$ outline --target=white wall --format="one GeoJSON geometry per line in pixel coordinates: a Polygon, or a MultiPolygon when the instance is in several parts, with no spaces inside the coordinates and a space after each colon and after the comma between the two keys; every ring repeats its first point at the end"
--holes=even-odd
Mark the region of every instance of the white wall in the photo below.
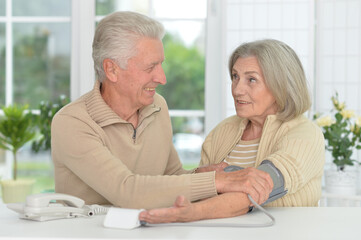
{"type": "Polygon", "coordinates": [[[316,109],[323,112],[329,111],[332,107],[330,99],[332,94],[337,90],[338,91],[340,100],[345,101],[348,108],[355,110],[359,114],[361,114],[361,19],[361,0],[322,0],[317,2],[317,30],[316,79],[315,91],[316,101],[316,109]]]}

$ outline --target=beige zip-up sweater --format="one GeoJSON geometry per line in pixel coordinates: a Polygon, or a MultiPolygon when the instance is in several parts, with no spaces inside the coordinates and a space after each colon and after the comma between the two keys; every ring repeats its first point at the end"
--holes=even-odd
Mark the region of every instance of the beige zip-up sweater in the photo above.
{"type": "Polygon", "coordinates": [[[215,172],[196,174],[185,174],[190,172],[184,170],[172,142],[172,131],[170,119],[166,102],[161,96],[156,94],[154,98],[154,103],[140,110],[138,127],[134,129],[132,125],[119,117],[104,101],[100,93],[100,83],[96,82],[93,90],[74,102],[66,106],[57,113],[52,122],[52,158],[54,163],[55,179],[55,191],[73,195],[85,200],[86,204],[109,204],[126,208],[145,208],[145,209],[171,206],[178,195],[183,195],[192,201],[210,197],[217,195],[215,184],[215,172]]]}
{"type": "MultiPolygon", "coordinates": [[[[321,195],[321,182],[325,157],[325,152],[324,138],[321,129],[316,125],[305,117],[301,116],[288,122],[281,122],[274,114],[267,117],[264,125],[256,159],[256,167],[265,159],[272,161],[275,166],[282,172],[285,180],[285,187],[288,191],[287,195],[273,202],[266,205],[268,206],[317,206],[321,195]]],[[[229,154],[240,139],[249,120],[240,118],[237,116],[233,116],[226,119],[216,126],[207,137],[203,145],[201,155],[202,159],[200,165],[219,163],[229,154]]]]}

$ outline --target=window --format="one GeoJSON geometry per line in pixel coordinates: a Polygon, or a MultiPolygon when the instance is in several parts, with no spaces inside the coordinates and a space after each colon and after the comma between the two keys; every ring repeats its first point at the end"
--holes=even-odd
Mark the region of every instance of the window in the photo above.
{"type": "MultiPolygon", "coordinates": [[[[5,0],[0,0],[0,50],[0,56],[5,54],[1,54],[4,51],[5,47],[5,0]]],[[[5,102],[5,70],[4,72],[5,66],[5,59],[4,57],[0,57],[0,106],[4,104],[5,102]]],[[[2,176],[4,171],[5,153],[4,149],[0,149],[0,176],[2,176]]]]}
{"type": "MultiPolygon", "coordinates": [[[[41,101],[56,101],[60,95],[70,96],[70,66],[71,20],[70,16],[71,10],[71,1],[43,0],[24,1],[20,0],[0,0],[0,106],[16,103],[21,104],[28,104],[31,109],[37,109],[41,101]]],[[[37,182],[35,192],[41,191],[48,188],[53,189],[52,165],[49,152],[35,154],[30,151],[31,145],[27,144],[18,154],[18,177],[23,178],[36,178],[37,182]]],[[[11,155],[0,151],[0,177],[11,176],[11,155]]]]}
{"type": "Polygon", "coordinates": [[[0,97],[0,105],[6,104],[5,103],[5,57],[6,59],[5,50],[5,40],[6,42],[5,35],[5,30],[6,32],[5,23],[5,0],[0,0],[0,51],[0,97]]]}
{"type": "Polygon", "coordinates": [[[61,2],[54,0],[49,1],[43,0],[26,1],[16,0],[8,0],[6,10],[6,16],[1,23],[6,27],[6,42],[13,43],[2,47],[1,55],[0,59],[6,59],[6,64],[2,63],[0,68],[1,76],[6,76],[5,84],[1,85],[6,87],[6,92],[1,96],[6,96],[6,99],[1,99],[2,104],[18,103],[21,104],[29,104],[30,108],[36,109],[41,100],[54,100],[63,94],[69,96],[70,87],[70,0],[61,2]]]}

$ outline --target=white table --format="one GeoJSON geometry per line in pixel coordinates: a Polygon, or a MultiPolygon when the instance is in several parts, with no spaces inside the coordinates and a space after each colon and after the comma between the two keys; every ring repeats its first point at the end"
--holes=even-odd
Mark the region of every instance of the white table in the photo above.
{"type": "MultiPolygon", "coordinates": [[[[19,219],[17,214],[9,209],[4,204],[0,203],[0,239],[4,238],[31,239],[46,238],[69,239],[90,239],[94,238],[101,239],[117,238],[122,239],[248,239],[260,239],[269,240],[274,239],[278,240],[283,239],[291,240],[298,239],[306,240],[311,239],[361,239],[361,208],[268,208],[269,212],[276,218],[276,224],[270,227],[260,228],[200,227],[159,226],[155,227],[143,227],[131,230],[127,230],[111,229],[103,227],[104,215],[87,218],[66,219],[56,220],[45,222],[39,222],[19,219]]],[[[252,222],[266,222],[270,220],[262,213],[257,210],[247,215],[233,218],[218,220],[210,220],[208,221],[249,223],[252,222]]]]}

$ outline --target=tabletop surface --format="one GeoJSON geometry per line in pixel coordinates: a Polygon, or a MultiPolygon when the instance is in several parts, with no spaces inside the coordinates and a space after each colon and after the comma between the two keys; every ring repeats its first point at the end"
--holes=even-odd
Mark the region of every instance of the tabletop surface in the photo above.
{"type": "MultiPolygon", "coordinates": [[[[5,204],[0,204],[0,238],[13,238],[22,239],[39,238],[74,239],[93,239],[91,238],[104,239],[114,238],[123,239],[264,239],[268,240],[275,239],[361,239],[361,208],[324,207],[304,208],[266,208],[275,217],[276,221],[275,225],[269,227],[257,228],[233,227],[203,227],[181,226],[150,226],[142,227],[130,230],[125,230],[106,228],[103,225],[105,215],[101,215],[87,218],[64,219],[41,222],[19,219],[18,214],[7,208],[5,204]]],[[[269,222],[269,218],[260,211],[256,210],[246,215],[233,218],[220,219],[201,221],[200,223],[224,224],[231,223],[240,223],[248,224],[269,222]]]]}

